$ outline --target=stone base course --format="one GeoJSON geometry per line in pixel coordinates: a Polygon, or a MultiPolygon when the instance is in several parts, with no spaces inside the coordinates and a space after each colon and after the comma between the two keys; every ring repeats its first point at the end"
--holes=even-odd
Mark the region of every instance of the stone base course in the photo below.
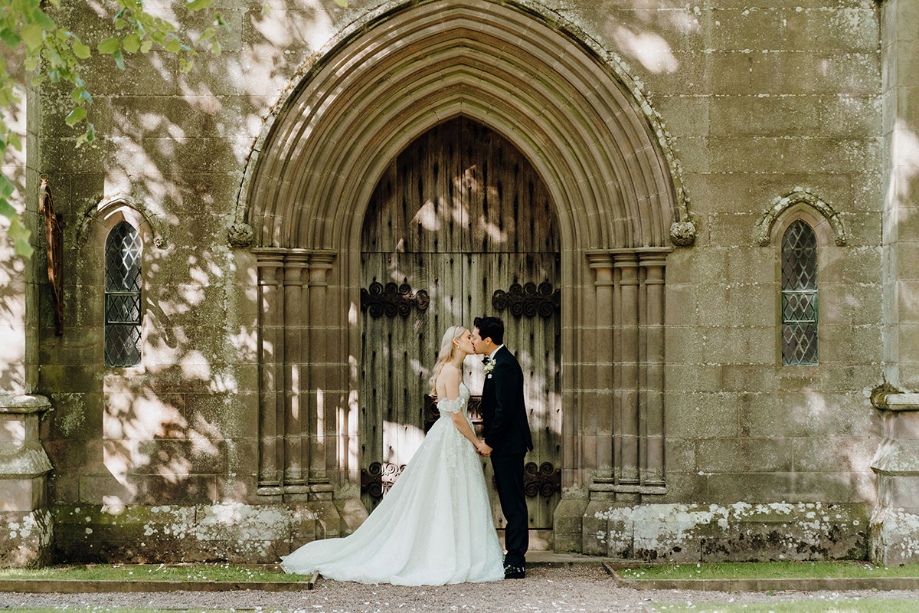
{"type": "Polygon", "coordinates": [[[51,560],[51,546],[54,535],[54,524],[51,513],[46,509],[27,512],[0,512],[0,524],[7,529],[0,531],[0,567],[30,567],[47,565],[51,560]]]}
{"type": "Polygon", "coordinates": [[[315,502],[279,505],[251,505],[241,504],[136,506],[115,508],[99,505],[61,506],[53,509],[56,532],[54,543],[54,559],[69,562],[169,563],[223,561],[233,563],[274,563],[301,545],[319,538],[346,536],[360,523],[353,505],[341,500],[341,513],[333,502],[315,502]]]}
{"type": "Polygon", "coordinates": [[[598,501],[588,505],[584,516],[582,537],[585,553],[606,555],[613,559],[682,563],[699,562],[741,561],[866,559],[868,554],[868,507],[861,504],[779,503],[689,504],[657,504],[618,507],[598,501]]]}

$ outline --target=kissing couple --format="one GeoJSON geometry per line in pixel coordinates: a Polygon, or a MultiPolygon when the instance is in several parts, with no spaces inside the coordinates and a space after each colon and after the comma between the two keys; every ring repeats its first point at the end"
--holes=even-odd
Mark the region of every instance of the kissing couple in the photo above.
{"type": "Polygon", "coordinates": [[[449,328],[444,335],[429,384],[440,415],[390,491],[357,530],[346,538],[311,541],[282,559],[281,567],[288,573],[310,574],[317,571],[333,580],[406,585],[439,585],[525,577],[525,554],[528,548],[528,519],[523,480],[525,453],[533,448],[524,402],[523,373],[516,358],[504,345],[504,323],[498,317],[476,317],[472,331],[459,325],[449,328]],[[463,380],[463,361],[471,354],[483,354],[486,374],[481,407],[486,438],[478,440],[465,410],[471,393],[463,380]],[[506,555],[502,551],[493,521],[484,475],[477,454],[491,458],[501,507],[507,522],[505,534],[506,555]]]}

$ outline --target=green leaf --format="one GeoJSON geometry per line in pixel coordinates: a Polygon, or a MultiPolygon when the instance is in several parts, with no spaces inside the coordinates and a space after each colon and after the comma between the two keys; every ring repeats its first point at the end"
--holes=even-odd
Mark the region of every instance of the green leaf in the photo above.
{"type": "Polygon", "coordinates": [[[22,40],[19,35],[9,28],[5,28],[2,30],[0,30],[0,39],[10,47],[13,48],[17,48],[22,40]]]}
{"type": "Polygon", "coordinates": [[[21,150],[21,143],[18,135],[14,132],[10,132],[8,144],[17,150],[21,150]]]}
{"type": "Polygon", "coordinates": [[[16,209],[4,198],[0,198],[0,215],[9,219],[13,219],[14,217],[18,216],[16,209]]]}
{"type": "Polygon", "coordinates": [[[186,9],[192,12],[208,8],[211,4],[211,0],[192,0],[186,3],[186,9]]]}
{"type": "Polygon", "coordinates": [[[116,19],[115,22],[115,27],[116,31],[119,31],[129,26],[130,25],[128,21],[123,19],[116,19]]]}
{"type": "Polygon", "coordinates": [[[202,33],[198,40],[198,44],[208,40],[212,38],[216,35],[216,28],[212,26],[205,29],[202,33]]]}
{"type": "Polygon", "coordinates": [[[43,40],[43,28],[39,25],[34,23],[22,28],[21,35],[22,39],[26,44],[30,51],[34,51],[41,47],[43,40]]]}
{"type": "MultiPolygon", "coordinates": [[[[230,31],[230,27],[225,21],[221,13],[215,13],[214,18],[215,23],[219,26],[224,28],[228,31],[230,31]]],[[[267,9],[267,4],[262,6],[267,9]]]]}
{"type": "Polygon", "coordinates": [[[8,198],[15,190],[15,185],[12,184],[6,176],[0,175],[0,197],[4,198],[8,198]]]}
{"type": "Polygon", "coordinates": [[[222,46],[221,46],[219,41],[215,39],[211,43],[211,51],[213,54],[218,56],[221,55],[222,50],[222,46]]]}
{"type": "Polygon", "coordinates": [[[152,47],[153,43],[153,41],[149,39],[145,40],[144,40],[140,47],[140,52],[145,54],[149,52],[152,47]]]}
{"type": "Polygon", "coordinates": [[[91,104],[93,103],[93,99],[89,93],[90,92],[84,91],[83,91],[80,96],[82,100],[86,103],[91,104]]]}
{"type": "Polygon", "coordinates": [[[348,6],[348,0],[334,0],[335,3],[339,6],[343,8],[347,8],[348,6]]]}
{"type": "Polygon", "coordinates": [[[83,144],[90,143],[90,144],[94,142],[95,138],[94,124],[88,122],[87,130],[82,134],[78,138],[76,144],[77,148],[80,148],[83,144]]]}
{"type": "Polygon", "coordinates": [[[69,126],[72,127],[76,124],[81,121],[86,117],[87,113],[86,109],[82,107],[79,107],[74,109],[69,113],[65,119],[65,123],[69,126]]]}
{"type": "Polygon", "coordinates": [[[30,71],[33,71],[37,68],[39,59],[40,59],[38,55],[32,55],[25,60],[24,63],[25,68],[30,71]]]}
{"type": "Polygon", "coordinates": [[[14,251],[19,255],[26,257],[30,257],[34,251],[29,242],[31,232],[21,223],[21,219],[18,215],[10,219],[10,227],[8,231],[9,236],[14,239],[14,251]]]}
{"type": "Polygon", "coordinates": [[[97,47],[98,52],[102,54],[113,54],[120,49],[120,40],[116,37],[111,37],[101,42],[97,47]]]}
{"type": "Polygon", "coordinates": [[[45,30],[54,30],[57,28],[57,24],[44,12],[40,10],[33,12],[33,21],[39,25],[45,30]]]}
{"type": "Polygon", "coordinates": [[[125,69],[124,59],[121,51],[116,51],[113,55],[114,61],[115,59],[116,64],[120,70],[124,71],[125,69]]]}
{"type": "Polygon", "coordinates": [[[78,87],[73,89],[70,95],[75,104],[79,104],[81,99],[81,95],[86,91],[82,88],[78,87]]]}
{"type": "Polygon", "coordinates": [[[172,53],[176,53],[180,51],[182,47],[181,43],[177,38],[172,38],[164,45],[165,51],[172,53]]]}
{"type": "Polygon", "coordinates": [[[75,55],[80,59],[87,59],[90,57],[91,51],[89,47],[80,41],[75,38],[72,44],[72,49],[75,55]]]}
{"type": "Polygon", "coordinates": [[[124,38],[123,43],[123,47],[125,51],[132,54],[138,51],[140,44],[140,36],[135,33],[129,35],[124,38]]]}

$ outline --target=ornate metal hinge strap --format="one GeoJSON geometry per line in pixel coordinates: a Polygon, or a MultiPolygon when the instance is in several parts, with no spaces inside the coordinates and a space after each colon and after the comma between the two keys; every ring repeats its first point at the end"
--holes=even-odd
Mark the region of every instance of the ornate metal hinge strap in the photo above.
{"type": "Polygon", "coordinates": [[[545,462],[538,466],[533,462],[526,463],[524,474],[524,488],[525,492],[528,497],[534,497],[538,495],[548,498],[557,492],[561,492],[561,473],[560,469],[556,469],[551,463],[545,462]]]}
{"type": "MultiPolygon", "coordinates": [[[[538,466],[535,462],[530,462],[525,465],[524,474],[524,490],[527,497],[535,497],[540,494],[547,499],[557,492],[561,492],[561,473],[560,469],[556,469],[552,463],[545,462],[538,466]]],[[[493,481],[496,487],[496,483],[493,477],[493,481]]]]}
{"type": "Polygon", "coordinates": [[[517,317],[524,316],[532,318],[538,314],[545,318],[552,316],[560,307],[560,290],[553,291],[552,284],[545,280],[538,286],[532,282],[528,282],[522,286],[515,282],[507,292],[500,290],[495,291],[492,301],[493,307],[498,310],[510,309],[512,315],[517,317]]]}
{"type": "Polygon", "coordinates": [[[361,494],[368,493],[372,499],[378,500],[382,498],[391,488],[403,471],[405,465],[399,466],[389,463],[372,462],[368,469],[361,469],[361,494]]]}
{"type": "Polygon", "coordinates": [[[368,310],[371,317],[378,318],[383,316],[394,317],[398,314],[405,318],[410,314],[412,307],[424,312],[430,304],[430,298],[427,292],[423,290],[419,290],[413,293],[411,286],[407,283],[398,285],[394,282],[389,282],[385,286],[374,280],[368,289],[361,289],[361,310],[368,310]]]}

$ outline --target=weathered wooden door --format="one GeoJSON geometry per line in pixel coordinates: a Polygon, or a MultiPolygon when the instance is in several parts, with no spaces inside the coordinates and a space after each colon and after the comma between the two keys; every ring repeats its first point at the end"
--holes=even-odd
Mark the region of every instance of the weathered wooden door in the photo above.
{"type": "MultiPolygon", "coordinates": [[[[525,373],[525,393],[535,448],[525,459],[543,470],[528,477],[530,528],[550,531],[559,495],[552,482],[561,457],[560,322],[558,299],[559,242],[553,207],[545,187],[528,161],[503,137],[471,120],[460,118],[439,125],[420,137],[391,163],[378,184],[364,222],[362,245],[362,340],[360,441],[365,503],[370,510],[380,501],[379,464],[385,465],[384,483],[398,476],[398,468],[409,461],[424,437],[424,398],[443,332],[454,324],[471,328],[474,317],[485,314],[501,316],[506,326],[505,344],[515,353],[525,373]]],[[[467,358],[466,380],[474,395],[480,394],[484,379],[481,358],[467,358]]],[[[493,487],[490,461],[483,461],[498,528],[505,522],[493,487]]]]}

